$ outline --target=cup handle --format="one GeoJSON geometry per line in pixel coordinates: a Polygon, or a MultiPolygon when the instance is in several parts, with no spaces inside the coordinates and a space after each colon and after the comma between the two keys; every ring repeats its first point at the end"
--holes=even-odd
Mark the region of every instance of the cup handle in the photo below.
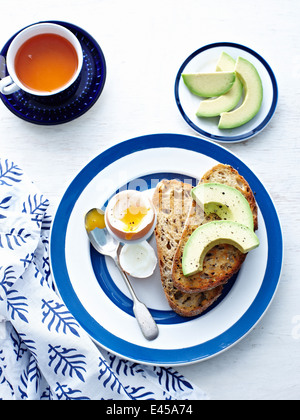
{"type": "Polygon", "coordinates": [[[13,81],[11,77],[12,76],[7,76],[0,81],[0,92],[5,95],[9,95],[15,92],[20,89],[13,81]]]}

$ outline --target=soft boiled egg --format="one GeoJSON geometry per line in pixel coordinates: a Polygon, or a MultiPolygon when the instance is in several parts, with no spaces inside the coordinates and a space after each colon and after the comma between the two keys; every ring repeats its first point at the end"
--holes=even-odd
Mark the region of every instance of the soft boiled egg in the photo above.
{"type": "Polygon", "coordinates": [[[119,193],[112,197],[107,206],[105,213],[105,223],[107,228],[120,242],[131,243],[134,241],[140,241],[148,239],[153,232],[155,227],[156,217],[155,211],[152,203],[144,193],[133,190],[127,190],[119,193]]]}
{"type": "Polygon", "coordinates": [[[138,243],[126,244],[122,247],[119,257],[119,261],[121,266],[123,270],[133,277],[139,278],[143,278],[150,277],[153,273],[157,264],[157,258],[155,254],[154,250],[147,241],[143,241],[138,243]]]}

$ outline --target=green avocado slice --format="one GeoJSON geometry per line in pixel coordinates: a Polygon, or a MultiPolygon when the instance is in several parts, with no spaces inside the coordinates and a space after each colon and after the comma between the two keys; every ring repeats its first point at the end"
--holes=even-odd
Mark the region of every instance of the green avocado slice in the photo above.
{"type": "Polygon", "coordinates": [[[222,95],[231,89],[234,83],[236,76],[234,70],[229,72],[223,72],[201,73],[182,74],[183,81],[191,92],[199,96],[206,97],[211,97],[218,96],[222,95]]]}
{"type": "MultiPolygon", "coordinates": [[[[243,86],[239,78],[237,76],[231,89],[226,93],[222,95],[215,98],[202,100],[196,113],[197,117],[215,117],[220,115],[221,113],[226,112],[231,110],[237,106],[242,96],[243,90],[243,86]]],[[[228,53],[222,52],[217,64],[216,71],[234,71],[235,69],[236,62],[228,53]]]]}
{"type": "Polygon", "coordinates": [[[238,127],[250,121],[259,111],[261,107],[263,98],[263,88],[260,76],[252,63],[241,57],[237,59],[235,70],[238,76],[241,80],[243,84],[245,92],[244,100],[241,106],[232,111],[221,113],[221,116],[218,127],[221,129],[230,129],[238,127]]]}
{"type": "Polygon", "coordinates": [[[239,249],[243,253],[247,253],[259,246],[259,240],[256,234],[246,226],[232,221],[224,220],[219,220],[203,224],[195,230],[190,237],[185,246],[182,259],[182,268],[184,276],[190,276],[203,270],[203,261],[207,252],[217,245],[226,243],[233,245],[239,249]]]}
{"type": "Polygon", "coordinates": [[[204,210],[206,214],[214,213],[218,215],[221,219],[234,221],[245,225],[253,230],[254,228],[253,215],[249,203],[242,193],[237,189],[221,183],[202,183],[192,189],[191,193],[192,197],[204,210]]]}

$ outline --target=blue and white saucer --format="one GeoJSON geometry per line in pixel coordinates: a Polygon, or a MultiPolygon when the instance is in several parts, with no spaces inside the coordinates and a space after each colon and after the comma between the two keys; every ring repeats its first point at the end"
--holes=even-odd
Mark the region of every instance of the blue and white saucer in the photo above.
{"type": "MultiPolygon", "coordinates": [[[[100,96],[104,86],[106,78],[106,65],[105,58],[101,49],[97,42],[84,30],[70,23],[58,21],[51,21],[51,23],[59,24],[65,27],[75,34],[79,41],[82,47],[84,56],[82,72],[77,80],[72,86],[61,93],[48,97],[40,97],[29,94],[21,90],[7,96],[0,94],[1,99],[9,110],[22,119],[28,122],[41,125],[54,125],[69,122],[79,117],[89,110],[96,102],[100,96]]],[[[0,53],[4,58],[12,41],[17,34],[15,34],[5,45],[0,53]]],[[[2,78],[8,74],[3,74],[2,78]]]]}
{"type": "Polygon", "coordinates": [[[271,120],[275,112],[278,100],[278,88],[275,76],[271,68],[264,58],[260,56],[257,52],[245,46],[239,44],[228,42],[220,42],[203,46],[191,54],[181,65],[176,77],[175,84],[175,98],[177,106],[182,116],[189,126],[204,138],[223,143],[234,143],[248,140],[261,132],[271,120]],[[263,89],[263,100],[261,108],[256,116],[247,123],[239,127],[232,129],[222,130],[218,128],[219,117],[207,118],[200,118],[195,115],[200,103],[201,98],[191,93],[186,86],[181,77],[182,73],[213,72],[219,57],[222,52],[226,52],[235,59],[240,56],[250,61],[256,68],[262,81],[263,89]]]}

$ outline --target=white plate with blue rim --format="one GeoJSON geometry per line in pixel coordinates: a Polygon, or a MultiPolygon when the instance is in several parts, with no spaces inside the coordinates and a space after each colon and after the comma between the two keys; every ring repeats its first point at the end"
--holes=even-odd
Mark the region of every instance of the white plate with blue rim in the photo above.
{"type": "Polygon", "coordinates": [[[245,46],[239,44],[227,42],[220,42],[207,45],[200,48],[187,57],[187,58],[180,67],[175,80],[175,100],[180,113],[186,122],[198,133],[205,138],[224,143],[231,143],[245,141],[259,134],[267,125],[271,120],[275,112],[278,100],[278,88],[276,79],[272,69],[263,57],[253,50],[245,46]],[[240,56],[251,62],[256,68],[261,78],[263,89],[263,99],[261,107],[259,111],[255,117],[247,123],[237,128],[224,130],[218,128],[219,117],[207,118],[196,116],[196,112],[202,99],[198,96],[192,94],[184,83],[182,77],[182,73],[215,72],[217,61],[223,51],[236,60],[240,56]]]}
{"type": "MultiPolygon", "coordinates": [[[[280,222],[273,202],[263,185],[253,172],[237,157],[218,144],[196,137],[174,134],[155,134],[127,140],[106,150],[86,165],[71,183],[61,200],[52,224],[50,250],[52,273],[59,293],[74,317],[96,343],[115,354],[129,360],[144,364],[167,366],[184,365],[208,359],[230,348],[249,333],[267,310],[275,294],[280,277],[283,254],[283,243],[280,222]],[[149,279],[132,279],[137,295],[149,308],[159,327],[158,339],[149,342],[143,336],[132,313],[132,301],[120,275],[111,260],[96,253],[90,245],[84,228],[84,216],[88,210],[94,207],[104,208],[109,197],[121,189],[135,189],[149,193],[162,178],[178,179],[195,185],[204,173],[218,162],[231,165],[247,180],[255,194],[259,210],[258,214],[260,246],[248,255],[239,273],[228,282],[220,299],[204,313],[194,318],[183,318],[173,312],[169,307],[162,288],[158,267],[149,279]]],[[[155,240],[152,236],[150,242],[155,249],[155,240]]]]}

